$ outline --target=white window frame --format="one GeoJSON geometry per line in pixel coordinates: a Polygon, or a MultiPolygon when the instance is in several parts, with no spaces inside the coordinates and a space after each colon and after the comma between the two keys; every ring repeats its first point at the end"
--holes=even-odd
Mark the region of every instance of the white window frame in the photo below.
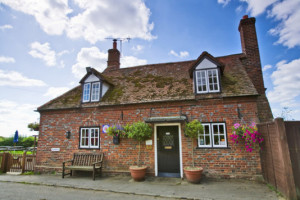
{"type": "Polygon", "coordinates": [[[217,69],[203,69],[199,70],[196,70],[195,72],[195,76],[196,80],[195,81],[196,89],[196,93],[199,94],[204,93],[208,93],[219,92],[220,91],[219,74],[219,70],[217,69]],[[216,81],[217,86],[217,90],[210,90],[210,84],[215,84],[215,82],[210,83],[208,75],[209,70],[211,72],[215,71],[216,73],[216,77],[217,83],[216,81]],[[199,80],[200,78],[202,84],[202,81],[201,77],[198,77],[198,72],[202,73],[203,72],[204,72],[205,78],[205,84],[203,84],[201,85],[206,85],[206,90],[200,91],[199,88],[198,78],[199,80]]]}
{"type": "Polygon", "coordinates": [[[82,102],[89,102],[90,100],[91,85],[91,83],[85,83],[83,87],[83,91],[82,102]],[[85,87],[89,86],[88,94],[86,91],[88,89],[85,87]],[[88,97],[88,99],[85,99],[85,97],[88,97]]]}
{"type": "Polygon", "coordinates": [[[80,148],[86,148],[95,149],[100,147],[100,129],[95,127],[86,128],[82,127],[84,128],[80,128],[80,148]],[[92,139],[91,134],[92,130],[97,131],[98,135],[97,137],[94,136],[93,138],[98,138],[98,143],[99,144],[95,145],[90,144],[92,143],[92,139]],[[88,144],[82,144],[82,138],[87,138],[88,138],[88,144]],[[83,137],[83,130],[88,130],[88,137],[86,137],[86,134],[85,137],[83,137]]]}
{"type": "Polygon", "coordinates": [[[198,147],[211,147],[212,143],[211,132],[211,127],[209,123],[204,123],[202,124],[203,126],[204,132],[203,136],[204,136],[204,145],[201,145],[200,136],[200,135],[199,133],[198,140],[198,147]],[[206,141],[206,137],[205,136],[208,135],[209,135],[210,141],[210,145],[206,145],[205,143],[206,143],[205,139],[206,141]],[[209,133],[205,133],[205,129],[204,126],[208,126],[209,128],[209,133]]]}
{"type": "Polygon", "coordinates": [[[91,89],[91,102],[99,101],[100,99],[100,89],[101,85],[100,82],[94,82],[93,84],[92,82],[91,89]],[[92,87],[95,85],[99,85],[98,86],[97,88],[92,87]],[[92,98],[95,97],[97,98],[92,98]]]}
{"type": "MultiPolygon", "coordinates": [[[[203,125],[209,125],[209,129],[210,133],[209,132],[210,140],[210,145],[201,145],[200,142],[200,134],[198,137],[198,147],[201,148],[209,147],[210,148],[222,148],[227,147],[227,135],[226,124],[224,123],[203,123],[203,125]],[[223,126],[224,130],[224,140],[225,138],[224,144],[215,145],[214,136],[214,135],[218,135],[218,138],[220,138],[221,133],[220,135],[219,130],[217,134],[214,133],[213,125],[214,127],[214,125],[218,126],[218,131],[220,125],[223,126]]],[[[219,142],[220,144],[220,141],[219,142]]]]}

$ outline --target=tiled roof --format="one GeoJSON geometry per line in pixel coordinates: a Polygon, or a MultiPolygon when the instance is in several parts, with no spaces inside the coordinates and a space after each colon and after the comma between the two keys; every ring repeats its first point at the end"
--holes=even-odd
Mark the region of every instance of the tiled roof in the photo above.
{"type": "Polygon", "coordinates": [[[78,86],[38,108],[39,111],[43,110],[75,108],[82,107],[89,107],[111,105],[141,103],[167,101],[169,101],[203,99],[216,97],[229,97],[255,95],[258,94],[255,88],[247,74],[242,64],[241,58],[243,57],[243,54],[238,54],[222,57],[216,57],[216,60],[223,65],[224,69],[221,78],[221,93],[215,94],[207,94],[195,95],[193,89],[193,80],[190,76],[189,69],[194,65],[197,60],[186,61],[182,62],[166,63],[148,65],[118,69],[117,70],[106,71],[100,75],[105,78],[106,81],[112,83],[113,85],[102,98],[100,102],[94,103],[81,103],[82,87],[78,86]]]}

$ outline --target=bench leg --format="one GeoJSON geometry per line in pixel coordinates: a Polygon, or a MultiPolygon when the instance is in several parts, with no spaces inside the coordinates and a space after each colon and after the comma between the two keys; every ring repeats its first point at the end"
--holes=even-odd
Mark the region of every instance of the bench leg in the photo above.
{"type": "Polygon", "coordinates": [[[62,177],[63,179],[64,177],[65,173],[64,175],[65,169],[64,165],[63,164],[62,177]]]}

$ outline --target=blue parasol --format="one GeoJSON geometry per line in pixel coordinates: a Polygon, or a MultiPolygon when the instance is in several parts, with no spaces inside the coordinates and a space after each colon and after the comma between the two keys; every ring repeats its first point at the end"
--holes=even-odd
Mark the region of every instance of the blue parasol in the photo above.
{"type": "Polygon", "coordinates": [[[13,143],[17,143],[18,141],[18,130],[16,130],[13,141],[13,143]]]}

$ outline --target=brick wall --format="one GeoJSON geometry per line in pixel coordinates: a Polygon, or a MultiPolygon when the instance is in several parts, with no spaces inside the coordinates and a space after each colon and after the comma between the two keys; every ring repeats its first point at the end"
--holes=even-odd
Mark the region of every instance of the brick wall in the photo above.
{"type": "MultiPolygon", "coordinates": [[[[253,121],[257,122],[257,111],[256,98],[252,97],[243,97],[245,98],[225,99],[214,99],[185,102],[146,104],[90,108],[83,108],[71,110],[51,111],[45,111],[41,112],[40,123],[40,132],[38,146],[36,171],[61,171],[62,162],[71,158],[73,153],[78,152],[102,151],[105,153],[104,164],[104,172],[116,173],[129,172],[128,166],[136,164],[138,144],[135,140],[129,139],[121,139],[120,144],[115,146],[112,142],[112,137],[108,136],[100,131],[100,150],[91,150],[79,149],[79,128],[85,126],[98,126],[101,130],[102,125],[107,124],[113,125],[117,123],[124,124],[131,123],[137,121],[144,120],[149,117],[164,116],[177,116],[181,114],[185,114],[189,120],[198,119],[203,122],[226,122],[227,132],[228,136],[231,134],[231,128],[234,123],[242,121],[238,118],[237,107],[243,115],[243,119],[247,124],[253,121]],[[71,138],[66,140],[65,133],[67,130],[71,131],[71,138]],[[51,152],[51,148],[60,148],[60,152],[51,152]]],[[[252,177],[261,173],[259,152],[246,153],[238,146],[233,146],[228,137],[228,147],[225,149],[194,149],[196,165],[204,167],[206,176],[219,177],[252,177]]],[[[184,123],[182,123],[182,155],[183,167],[190,165],[192,161],[191,154],[191,139],[184,137],[183,133],[184,123]]],[[[143,143],[141,158],[149,168],[148,172],[154,176],[155,156],[154,144],[152,149],[147,149],[143,143]]],[[[197,141],[194,141],[195,148],[197,141]]]]}

